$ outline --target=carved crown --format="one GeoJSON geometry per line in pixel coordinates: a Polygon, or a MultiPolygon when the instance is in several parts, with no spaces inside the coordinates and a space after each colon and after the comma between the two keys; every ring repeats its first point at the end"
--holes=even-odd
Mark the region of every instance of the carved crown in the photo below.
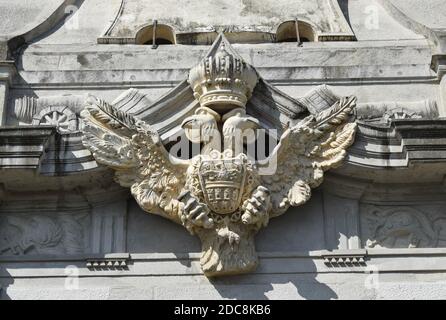
{"type": "Polygon", "coordinates": [[[241,164],[231,163],[218,163],[210,162],[205,164],[202,170],[201,174],[206,184],[206,186],[211,187],[219,186],[223,185],[231,187],[236,187],[240,188],[240,182],[243,177],[243,168],[241,164]]]}
{"type": "Polygon", "coordinates": [[[226,214],[234,212],[239,208],[241,199],[243,193],[246,176],[246,165],[245,158],[222,159],[220,154],[213,158],[213,155],[217,155],[217,151],[210,154],[212,159],[206,159],[202,161],[199,171],[200,179],[200,183],[204,193],[205,200],[210,209],[219,214],[226,214]]]}
{"type": "Polygon", "coordinates": [[[196,99],[199,100],[201,106],[205,106],[215,110],[226,110],[238,107],[245,107],[248,100],[251,96],[252,92],[258,81],[258,76],[253,67],[245,62],[233,49],[223,34],[220,34],[210,51],[202,61],[195,67],[190,70],[188,81],[192,88],[196,99]]]}

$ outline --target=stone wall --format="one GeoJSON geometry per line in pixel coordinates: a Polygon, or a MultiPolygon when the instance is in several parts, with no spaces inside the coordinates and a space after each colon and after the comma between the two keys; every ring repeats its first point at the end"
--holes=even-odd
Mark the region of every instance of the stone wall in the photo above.
{"type": "Polygon", "coordinates": [[[145,213],[126,189],[114,182],[112,171],[98,164],[82,143],[80,113],[89,94],[117,104],[122,110],[137,114],[157,128],[165,142],[182,117],[196,106],[191,90],[182,86],[189,72],[209,50],[208,45],[139,45],[134,43],[138,30],[154,22],[169,24],[179,33],[262,31],[273,35],[281,22],[294,18],[284,13],[289,1],[265,1],[265,11],[244,0],[233,24],[229,12],[235,1],[222,1],[215,9],[222,13],[215,22],[206,8],[175,20],[160,6],[154,6],[156,17],[137,13],[143,2],[119,0],[56,1],[34,8],[39,1],[25,1],[20,5],[0,1],[0,63],[0,298],[5,299],[235,299],[440,299],[445,296],[446,250],[445,146],[446,142],[444,72],[444,24],[437,17],[443,10],[430,0],[429,10],[419,10],[420,1],[330,1],[327,8],[308,4],[298,17],[317,26],[318,42],[236,43],[231,44],[244,60],[255,68],[267,85],[258,87],[248,107],[266,124],[280,124],[298,116],[300,102],[316,109],[331,97],[355,95],[358,100],[356,115],[358,132],[343,166],[327,173],[323,184],[313,191],[312,198],[303,206],[289,209],[285,215],[273,219],[255,238],[260,264],[253,273],[212,279],[205,277],[200,268],[200,242],[180,226],[158,216],[145,213]],[[138,96],[127,104],[123,94],[138,96]],[[278,111],[263,112],[273,105],[278,111]]]}

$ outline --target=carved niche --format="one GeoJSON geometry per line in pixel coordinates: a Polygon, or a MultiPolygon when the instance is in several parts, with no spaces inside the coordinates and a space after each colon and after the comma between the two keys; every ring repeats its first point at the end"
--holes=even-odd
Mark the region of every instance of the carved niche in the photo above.
{"type": "Polygon", "coordinates": [[[257,231],[268,225],[269,219],[285,213],[290,206],[300,206],[311,198],[311,189],[321,185],[324,171],[340,165],[354,138],[356,125],[351,116],[356,101],[354,97],[338,99],[312,115],[304,104],[280,93],[260,78],[255,69],[244,61],[221,34],[203,60],[189,72],[188,82],[181,84],[162,100],[162,105],[145,106],[133,114],[118,109],[114,105],[90,96],[81,115],[83,122],[83,142],[98,162],[115,170],[116,181],[124,187],[129,187],[140,207],[147,212],[160,215],[184,226],[189,232],[198,236],[202,243],[201,267],[206,276],[218,276],[252,271],[258,263],[254,240],[257,231]],[[186,138],[180,146],[199,145],[201,151],[185,158],[166,148],[159,132],[160,125],[152,120],[167,110],[169,104],[176,104],[169,131],[175,131],[175,122],[186,138]],[[248,151],[266,146],[259,137],[262,129],[276,129],[280,134],[275,146],[261,159],[248,151]],[[289,112],[285,105],[297,106],[301,112],[282,125],[283,114],[289,112]],[[281,95],[282,105],[268,106],[268,95],[281,95]],[[153,116],[144,121],[143,114],[151,109],[153,116]],[[193,90],[193,101],[188,101],[187,94],[193,90]],[[181,96],[180,102],[175,95],[181,96]],[[264,114],[264,118],[255,115],[264,114]]]}

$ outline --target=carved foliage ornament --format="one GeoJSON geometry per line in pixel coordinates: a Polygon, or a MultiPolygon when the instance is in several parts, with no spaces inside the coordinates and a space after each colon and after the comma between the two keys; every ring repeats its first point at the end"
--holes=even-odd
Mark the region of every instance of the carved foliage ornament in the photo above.
{"type": "Polygon", "coordinates": [[[258,120],[246,114],[246,104],[258,80],[257,72],[235,53],[225,38],[221,35],[201,64],[190,71],[189,82],[200,105],[192,116],[183,120],[182,127],[188,139],[203,146],[201,153],[187,160],[177,158],[166,150],[156,130],[146,123],[126,113],[121,112],[102,100],[90,97],[84,110],[81,114],[84,122],[83,141],[98,162],[115,169],[117,182],[126,187],[130,187],[133,195],[143,210],[160,215],[182,225],[191,233],[197,235],[202,241],[201,267],[206,276],[233,274],[252,271],[257,265],[254,237],[260,228],[267,226],[270,218],[282,214],[291,206],[300,206],[310,199],[312,189],[322,182],[323,172],[341,164],[347,149],[353,141],[356,127],[350,116],[355,105],[355,97],[342,99],[329,108],[316,115],[310,115],[284,131],[278,144],[261,164],[245,152],[246,143],[253,142],[259,126],[258,120]],[[266,164],[275,170],[262,172],[261,167],[266,164]]]}

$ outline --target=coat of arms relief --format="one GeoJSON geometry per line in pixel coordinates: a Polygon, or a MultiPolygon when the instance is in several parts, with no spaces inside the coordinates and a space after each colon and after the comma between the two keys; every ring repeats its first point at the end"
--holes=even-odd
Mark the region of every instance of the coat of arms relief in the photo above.
{"type": "Polygon", "coordinates": [[[300,206],[311,198],[311,189],[321,184],[324,172],[341,164],[348,148],[354,140],[356,125],[352,118],[356,99],[352,97],[339,99],[330,107],[302,118],[278,130],[281,134],[274,145],[269,144],[269,150],[262,160],[248,152],[249,146],[256,150],[265,146],[257,137],[263,128],[260,120],[251,114],[247,104],[260,78],[255,69],[244,61],[234,50],[224,36],[220,35],[205,58],[189,72],[188,82],[198,103],[192,114],[182,119],[181,129],[187,139],[186,144],[200,145],[199,152],[186,159],[168,151],[154,126],[95,97],[90,97],[82,114],[83,122],[84,143],[98,162],[115,170],[116,181],[124,187],[129,187],[133,196],[144,211],[162,216],[184,226],[190,233],[198,236],[202,243],[201,267],[206,276],[216,276],[248,272],[255,269],[258,262],[254,239],[257,232],[268,225],[269,220],[286,212],[290,206],[300,206]]]}

